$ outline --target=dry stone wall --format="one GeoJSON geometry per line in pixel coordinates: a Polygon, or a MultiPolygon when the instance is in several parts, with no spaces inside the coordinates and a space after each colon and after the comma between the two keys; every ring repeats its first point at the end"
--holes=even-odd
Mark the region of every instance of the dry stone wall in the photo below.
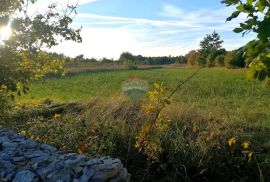
{"type": "Polygon", "coordinates": [[[97,182],[124,182],[129,181],[129,175],[127,171],[123,166],[120,160],[109,157],[88,159],[85,155],[80,155],[73,153],[67,153],[59,151],[52,146],[44,144],[40,144],[34,141],[30,141],[23,136],[21,136],[8,129],[2,129],[0,132],[0,181],[7,182],[11,181],[15,182],[86,182],[90,181],[97,182]]]}

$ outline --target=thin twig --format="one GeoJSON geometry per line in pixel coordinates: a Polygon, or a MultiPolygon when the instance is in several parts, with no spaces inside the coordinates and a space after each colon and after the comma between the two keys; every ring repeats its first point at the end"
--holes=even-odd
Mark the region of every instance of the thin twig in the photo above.
{"type": "MultiPolygon", "coordinates": [[[[196,70],[193,74],[188,77],[183,81],[180,82],[175,89],[171,92],[167,98],[170,99],[171,99],[174,94],[187,82],[193,78],[203,67],[200,67],[200,68],[196,70]]],[[[150,126],[149,132],[146,137],[147,140],[148,138],[152,132],[153,131],[153,127],[154,127],[159,116],[162,111],[166,106],[166,104],[163,104],[162,107],[160,107],[155,116],[150,126]]]]}

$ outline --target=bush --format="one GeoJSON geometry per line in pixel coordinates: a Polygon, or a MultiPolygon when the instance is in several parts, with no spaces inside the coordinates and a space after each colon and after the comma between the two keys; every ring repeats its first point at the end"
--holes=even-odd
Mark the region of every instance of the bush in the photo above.
{"type": "Polygon", "coordinates": [[[207,58],[209,54],[209,52],[201,50],[200,52],[199,50],[198,56],[196,58],[195,63],[199,65],[205,65],[207,60],[207,58]]]}
{"type": "MultiPolygon", "coordinates": [[[[162,112],[162,116],[165,116],[171,120],[169,127],[156,136],[161,142],[161,149],[156,159],[150,159],[147,154],[141,152],[135,148],[135,143],[140,129],[149,119],[142,111],[142,107],[137,104],[135,105],[124,97],[120,97],[107,101],[99,99],[94,99],[88,103],[84,103],[82,111],[71,108],[60,113],[56,113],[52,115],[42,116],[38,114],[28,119],[20,120],[20,117],[11,120],[14,129],[30,138],[43,143],[51,144],[62,150],[71,151],[88,154],[90,156],[104,156],[109,155],[115,157],[119,157],[132,175],[132,181],[200,181],[204,179],[208,181],[216,181],[220,179],[223,181],[239,181],[239,179],[247,181],[258,181],[259,177],[259,173],[256,160],[261,164],[261,169],[263,174],[267,174],[270,165],[268,160],[265,156],[257,154],[256,158],[247,158],[242,152],[242,143],[247,140],[252,142],[252,151],[260,150],[261,145],[257,145],[252,141],[254,134],[246,132],[245,128],[224,119],[216,118],[208,114],[193,108],[179,108],[174,105],[170,105],[162,112]],[[230,146],[228,142],[232,142],[230,146]]],[[[267,181],[267,175],[265,175],[265,181],[267,181]]],[[[269,136],[269,132],[265,137],[269,136]]]]}
{"type": "Polygon", "coordinates": [[[208,67],[212,67],[215,66],[215,59],[217,55],[217,53],[213,52],[211,53],[207,56],[206,63],[208,67]]]}
{"type": "Polygon", "coordinates": [[[6,92],[0,89],[0,106],[1,110],[0,115],[0,121],[1,119],[1,118],[5,117],[7,113],[11,108],[12,102],[11,98],[8,96],[6,92]]]}
{"type": "Polygon", "coordinates": [[[243,51],[241,50],[233,50],[235,51],[231,51],[227,52],[227,53],[224,59],[224,63],[227,68],[240,68],[238,67],[242,68],[245,67],[245,61],[243,57],[243,51]]]}
{"type": "Polygon", "coordinates": [[[185,57],[187,61],[188,64],[191,65],[195,65],[197,57],[198,57],[198,52],[197,52],[193,50],[194,51],[190,51],[185,57]]]}
{"type": "Polygon", "coordinates": [[[215,60],[216,65],[220,66],[224,66],[224,63],[225,55],[220,55],[216,57],[215,60]]]}

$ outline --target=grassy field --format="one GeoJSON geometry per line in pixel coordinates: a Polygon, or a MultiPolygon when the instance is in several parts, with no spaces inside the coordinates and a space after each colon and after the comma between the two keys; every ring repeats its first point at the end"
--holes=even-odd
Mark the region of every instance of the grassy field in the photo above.
{"type": "Polygon", "coordinates": [[[245,70],[230,70],[219,68],[204,68],[194,77],[185,84],[173,97],[170,104],[155,118],[160,105],[151,105],[154,101],[147,97],[146,90],[157,90],[157,86],[152,88],[154,83],[162,83],[167,86],[168,95],[177,85],[195,72],[198,68],[155,68],[157,69],[101,71],[87,72],[72,74],[59,78],[51,77],[31,84],[31,92],[16,101],[21,102],[0,124],[39,142],[52,145],[63,151],[69,151],[86,154],[91,157],[95,156],[112,156],[120,159],[131,175],[131,181],[203,181],[217,181],[221,179],[225,181],[263,181],[262,178],[269,182],[270,160],[270,96],[269,87],[262,82],[245,80],[245,70]],[[124,92],[128,82],[130,88],[134,88],[138,85],[145,88],[141,102],[134,102],[134,95],[141,92],[124,92]],[[54,104],[49,104],[49,100],[53,100],[54,104]]]}
{"type": "MultiPolygon", "coordinates": [[[[207,69],[203,69],[176,94],[173,99],[173,105],[178,105],[179,107],[192,108],[215,115],[219,117],[225,117],[231,120],[252,123],[256,123],[270,125],[270,96],[269,87],[260,82],[254,82],[245,80],[245,70],[229,70],[218,68],[207,69]]],[[[182,81],[194,72],[197,68],[162,68],[164,69],[140,70],[127,70],[95,72],[82,73],[73,75],[66,76],[62,78],[51,78],[36,82],[31,85],[31,92],[17,100],[25,103],[41,101],[49,98],[57,102],[86,101],[94,97],[109,98],[123,94],[122,89],[123,83],[133,77],[149,82],[150,88],[153,83],[164,83],[170,91],[176,86],[178,82],[182,81]]]]}

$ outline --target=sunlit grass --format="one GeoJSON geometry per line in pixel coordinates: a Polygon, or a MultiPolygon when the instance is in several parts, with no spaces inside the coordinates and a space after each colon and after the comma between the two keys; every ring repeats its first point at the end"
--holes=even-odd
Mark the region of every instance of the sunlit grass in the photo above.
{"type": "MultiPolygon", "coordinates": [[[[238,121],[245,121],[262,124],[270,122],[270,96],[269,87],[261,82],[253,82],[245,80],[245,71],[241,70],[228,70],[219,68],[207,69],[203,69],[177,93],[173,99],[172,105],[178,105],[179,107],[196,108],[214,115],[238,121]]],[[[117,71],[111,71],[90,73],[83,73],[61,78],[49,78],[32,84],[30,93],[18,99],[18,101],[28,103],[34,100],[42,101],[49,98],[57,102],[86,101],[96,96],[104,98],[109,98],[117,95],[122,94],[122,83],[131,77],[136,76],[147,81],[150,85],[163,82],[169,89],[173,89],[177,83],[184,79],[194,72],[196,68],[167,68],[165,69],[141,70],[131,71],[127,70],[117,71]]]]}

